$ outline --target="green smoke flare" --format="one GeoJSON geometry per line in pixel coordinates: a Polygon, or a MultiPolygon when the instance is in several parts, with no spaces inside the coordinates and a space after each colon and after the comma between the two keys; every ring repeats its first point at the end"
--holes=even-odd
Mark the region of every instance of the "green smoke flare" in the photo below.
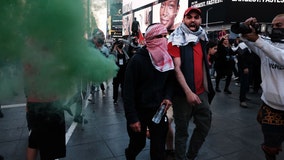
{"type": "MultiPolygon", "coordinates": [[[[84,37],[86,25],[85,11],[83,7],[82,1],[76,0],[21,0],[13,2],[5,1],[0,1],[0,8],[2,12],[0,18],[3,18],[0,27],[0,37],[1,41],[0,45],[1,61],[11,59],[17,62],[21,62],[21,64],[18,71],[25,70],[24,82],[21,78],[17,78],[17,82],[9,83],[9,80],[4,80],[5,76],[0,77],[7,85],[0,84],[0,101],[3,94],[8,90],[17,86],[25,86],[27,92],[36,92],[42,96],[59,95],[64,95],[70,91],[74,85],[82,80],[86,81],[101,82],[113,77],[117,71],[117,67],[114,61],[106,58],[97,50],[90,47],[89,43],[84,37]]],[[[18,74],[15,76],[22,76],[22,74],[18,74]]]]}

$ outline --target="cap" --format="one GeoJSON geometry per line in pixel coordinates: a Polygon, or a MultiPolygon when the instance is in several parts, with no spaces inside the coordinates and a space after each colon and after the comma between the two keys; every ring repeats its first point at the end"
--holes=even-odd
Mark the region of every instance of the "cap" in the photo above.
{"type": "Polygon", "coordinates": [[[184,13],[184,16],[188,15],[189,13],[193,11],[200,15],[201,15],[201,10],[198,8],[193,7],[189,7],[184,13]]]}

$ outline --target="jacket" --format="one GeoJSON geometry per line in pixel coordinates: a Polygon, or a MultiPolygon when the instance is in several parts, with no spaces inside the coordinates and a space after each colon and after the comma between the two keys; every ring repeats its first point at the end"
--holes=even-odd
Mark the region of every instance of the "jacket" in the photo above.
{"type": "MultiPolygon", "coordinates": [[[[181,68],[182,71],[184,75],[186,81],[188,85],[195,94],[194,75],[193,77],[194,73],[193,60],[194,62],[193,55],[193,50],[192,43],[187,44],[189,45],[178,47],[180,48],[181,68]]],[[[202,47],[203,59],[203,70],[204,78],[203,82],[205,90],[208,92],[208,97],[209,103],[211,103],[215,95],[215,91],[214,91],[212,83],[209,72],[209,65],[207,60],[206,43],[208,42],[204,41],[200,41],[202,47]]],[[[185,96],[185,94],[179,84],[177,84],[176,93],[176,95],[185,96]]]]}
{"type": "Polygon", "coordinates": [[[262,81],[261,85],[263,92],[261,97],[262,101],[268,105],[269,106],[275,109],[284,111],[284,89],[283,91],[284,85],[283,81],[284,79],[284,43],[271,42],[269,39],[262,38],[258,38],[255,42],[250,42],[244,39],[243,40],[249,48],[259,56],[261,60],[261,75],[262,81]]]}
{"type": "Polygon", "coordinates": [[[165,72],[160,72],[153,67],[148,51],[145,46],[144,48],[139,49],[130,60],[127,66],[125,74],[124,89],[123,99],[124,105],[125,115],[129,124],[133,123],[138,121],[138,115],[140,111],[147,110],[157,110],[159,107],[163,99],[167,99],[171,100],[172,94],[172,84],[173,70],[165,72]]]}

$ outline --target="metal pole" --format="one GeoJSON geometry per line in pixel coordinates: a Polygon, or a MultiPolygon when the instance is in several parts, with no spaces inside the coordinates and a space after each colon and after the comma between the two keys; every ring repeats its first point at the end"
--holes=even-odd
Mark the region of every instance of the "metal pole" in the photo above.
{"type": "Polygon", "coordinates": [[[207,31],[209,27],[208,26],[208,13],[212,8],[213,10],[213,7],[209,7],[211,8],[207,9],[206,14],[206,31],[207,31]]]}

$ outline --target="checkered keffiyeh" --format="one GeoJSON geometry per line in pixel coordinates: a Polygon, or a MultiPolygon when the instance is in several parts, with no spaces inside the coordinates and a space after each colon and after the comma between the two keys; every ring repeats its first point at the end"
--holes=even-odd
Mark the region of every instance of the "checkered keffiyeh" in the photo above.
{"type": "Polygon", "coordinates": [[[167,30],[164,25],[160,24],[155,24],[151,26],[146,30],[145,37],[146,45],[149,52],[150,57],[153,65],[158,71],[163,72],[165,72],[174,69],[174,66],[173,61],[167,50],[167,43],[168,43],[166,38],[154,38],[159,35],[163,35],[167,34],[167,30]]]}

